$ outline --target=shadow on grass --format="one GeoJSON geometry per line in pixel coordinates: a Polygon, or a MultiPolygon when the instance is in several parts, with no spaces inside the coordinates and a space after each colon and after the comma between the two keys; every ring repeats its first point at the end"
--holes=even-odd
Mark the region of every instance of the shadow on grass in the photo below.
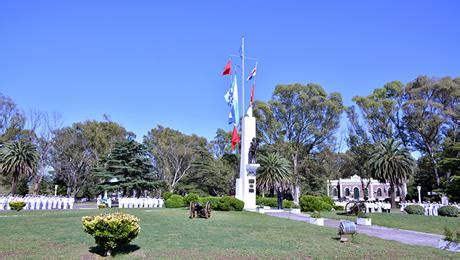
{"type": "MultiPolygon", "coordinates": [[[[129,244],[122,246],[113,250],[111,254],[113,256],[115,256],[119,254],[129,254],[136,251],[140,249],[141,248],[137,245],[129,244]]],[[[94,246],[89,248],[89,252],[92,253],[97,254],[101,256],[106,256],[106,252],[102,247],[98,246],[94,246]]]]}

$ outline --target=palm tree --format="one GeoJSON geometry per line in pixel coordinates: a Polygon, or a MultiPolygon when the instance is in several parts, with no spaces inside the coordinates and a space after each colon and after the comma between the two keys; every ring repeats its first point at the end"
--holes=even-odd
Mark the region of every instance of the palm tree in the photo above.
{"type": "Polygon", "coordinates": [[[16,194],[17,184],[21,176],[29,176],[33,174],[36,168],[39,158],[39,156],[36,145],[26,141],[21,140],[17,141],[8,143],[0,149],[0,173],[7,175],[12,175],[12,182],[11,193],[16,194]]]}
{"type": "Polygon", "coordinates": [[[290,162],[286,159],[282,157],[277,153],[269,153],[266,155],[262,155],[259,159],[261,166],[257,171],[257,184],[262,192],[263,193],[266,191],[270,191],[271,188],[276,188],[277,186],[286,187],[290,183],[291,177],[291,169],[290,162]]]}
{"type": "Polygon", "coordinates": [[[408,150],[400,145],[401,144],[393,139],[390,139],[385,142],[380,143],[376,146],[369,159],[368,164],[372,177],[375,178],[384,183],[388,182],[390,184],[391,194],[391,202],[392,208],[396,208],[395,199],[395,194],[396,196],[395,188],[400,186],[408,177],[414,173],[415,167],[415,161],[408,150]]]}

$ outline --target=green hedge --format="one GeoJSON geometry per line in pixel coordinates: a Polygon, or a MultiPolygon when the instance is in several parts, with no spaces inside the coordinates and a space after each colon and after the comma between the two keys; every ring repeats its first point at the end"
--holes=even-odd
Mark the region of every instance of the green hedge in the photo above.
{"type": "Polygon", "coordinates": [[[440,216],[457,217],[459,213],[459,211],[457,207],[448,205],[450,206],[443,206],[438,209],[438,213],[440,216]]]}
{"type": "Polygon", "coordinates": [[[165,202],[166,209],[167,208],[180,208],[186,206],[184,202],[184,198],[181,196],[176,194],[172,194],[165,202]]]}
{"type": "Polygon", "coordinates": [[[164,192],[162,198],[163,196],[163,198],[165,201],[170,198],[173,194],[172,192],[166,191],[168,192],[164,192]]]}
{"type": "Polygon", "coordinates": [[[300,197],[300,203],[301,211],[306,211],[310,212],[315,211],[323,211],[321,210],[330,211],[334,207],[334,203],[333,200],[326,196],[319,196],[305,195],[300,197]]]}
{"type": "MultiPolygon", "coordinates": [[[[256,204],[259,205],[268,206],[273,208],[277,208],[277,198],[271,197],[257,197],[256,200],[256,204]]],[[[294,204],[293,205],[293,201],[287,200],[283,200],[283,208],[292,208],[294,204]]]]}
{"type": "Polygon", "coordinates": [[[213,197],[209,196],[207,197],[201,197],[199,198],[199,202],[205,204],[208,200],[211,204],[211,206],[213,210],[224,211],[242,211],[244,207],[244,202],[235,198],[230,196],[218,197],[213,197]]]}
{"type": "Polygon", "coordinates": [[[423,207],[419,205],[407,205],[404,210],[409,214],[422,215],[424,215],[425,211],[423,207]]]}

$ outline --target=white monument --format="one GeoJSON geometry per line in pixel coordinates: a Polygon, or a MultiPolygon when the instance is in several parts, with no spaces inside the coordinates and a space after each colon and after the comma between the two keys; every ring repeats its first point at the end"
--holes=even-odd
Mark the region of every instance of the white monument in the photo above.
{"type": "Polygon", "coordinates": [[[250,145],[252,141],[256,136],[256,119],[250,115],[244,117],[242,121],[241,153],[240,166],[240,176],[236,180],[236,198],[244,201],[244,209],[256,209],[256,169],[261,166],[258,164],[249,163],[249,159],[248,157],[250,145]]]}

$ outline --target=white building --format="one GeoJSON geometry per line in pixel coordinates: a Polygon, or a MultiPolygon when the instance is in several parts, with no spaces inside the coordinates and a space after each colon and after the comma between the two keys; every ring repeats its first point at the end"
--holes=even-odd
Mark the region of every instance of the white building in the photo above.
{"type": "MultiPolygon", "coordinates": [[[[365,193],[362,187],[361,176],[354,175],[349,178],[336,180],[327,180],[327,195],[331,197],[335,200],[364,200],[365,193]]],[[[389,192],[390,188],[390,183],[382,183],[377,180],[372,179],[363,179],[364,187],[368,186],[368,194],[369,200],[384,200],[391,197],[389,192]],[[367,186],[368,182],[370,184],[367,186]]],[[[396,191],[396,201],[400,201],[400,193],[402,190],[407,191],[406,184],[404,184],[403,187],[399,187],[396,191]]]]}

